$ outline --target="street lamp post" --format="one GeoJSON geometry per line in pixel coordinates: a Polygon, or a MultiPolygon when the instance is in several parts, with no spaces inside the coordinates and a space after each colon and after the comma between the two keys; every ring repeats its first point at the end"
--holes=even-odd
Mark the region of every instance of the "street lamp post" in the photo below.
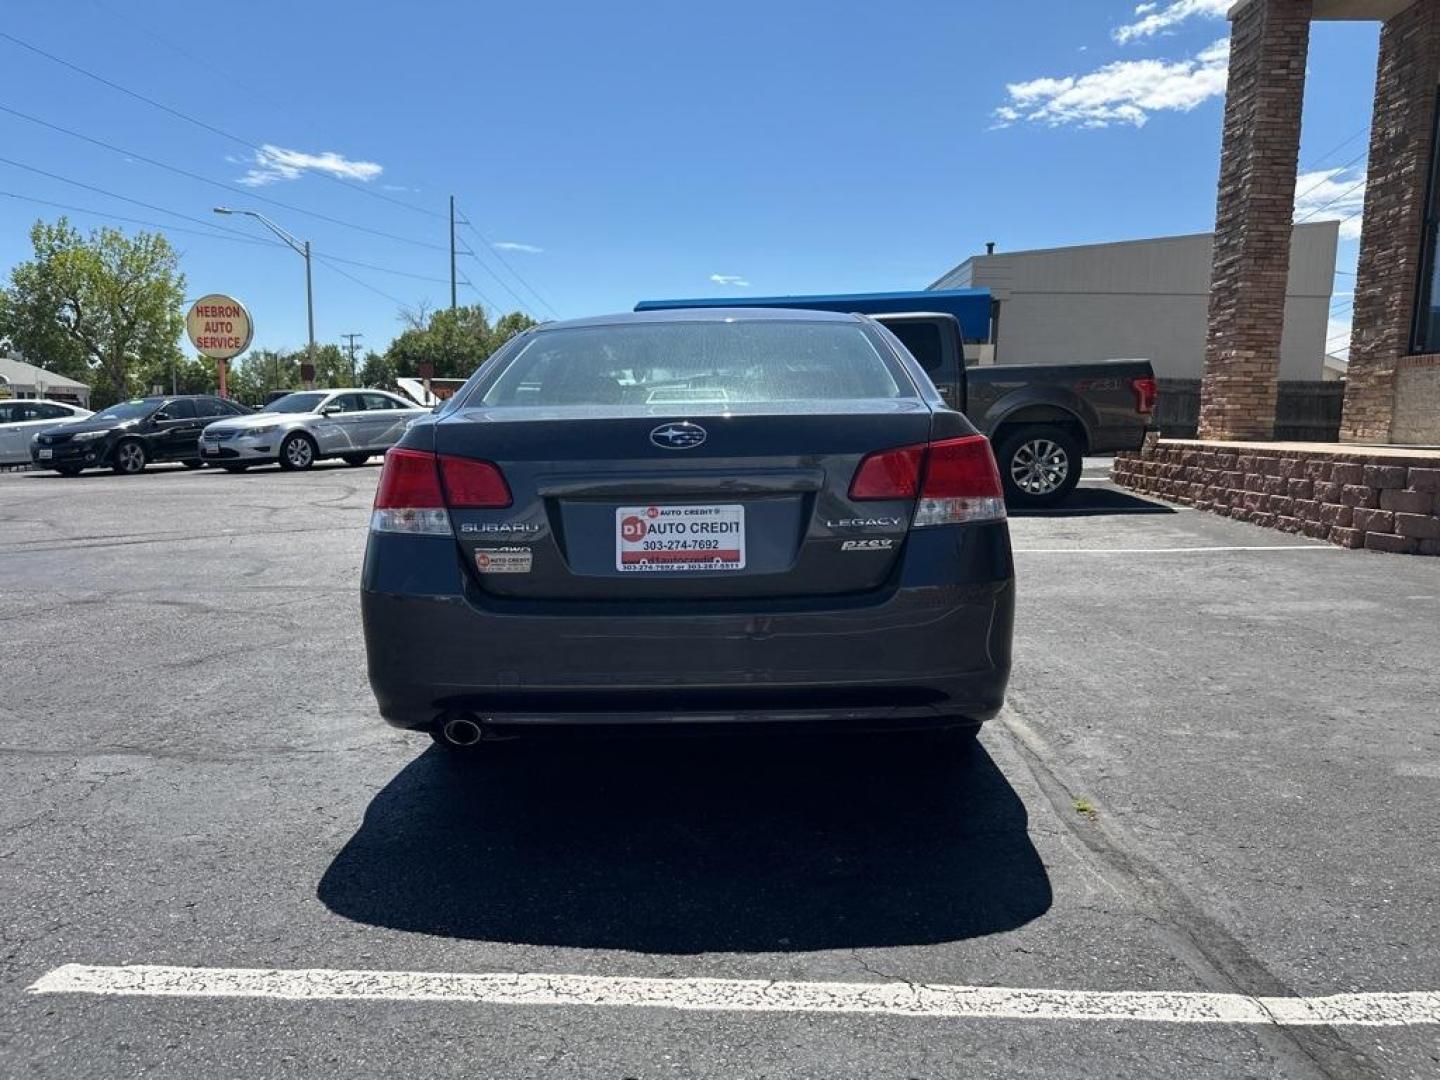
{"type": "Polygon", "coordinates": [[[225,215],[242,215],[252,217],[259,221],[296,253],[301,255],[305,262],[308,331],[307,362],[313,374],[315,362],[315,341],[311,253],[310,242],[298,240],[263,214],[253,210],[222,207],[213,207],[215,213],[225,215]]]}

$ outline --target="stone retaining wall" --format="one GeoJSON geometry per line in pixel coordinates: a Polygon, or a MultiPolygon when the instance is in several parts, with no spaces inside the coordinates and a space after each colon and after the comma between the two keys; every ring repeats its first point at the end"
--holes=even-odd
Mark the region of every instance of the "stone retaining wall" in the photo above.
{"type": "Polygon", "coordinates": [[[1321,445],[1234,443],[1199,440],[1164,440],[1139,452],[1117,454],[1111,478],[1126,488],[1270,528],[1327,540],[1340,546],[1406,554],[1440,555],[1440,452],[1366,454],[1363,448],[1341,449],[1321,445]]]}

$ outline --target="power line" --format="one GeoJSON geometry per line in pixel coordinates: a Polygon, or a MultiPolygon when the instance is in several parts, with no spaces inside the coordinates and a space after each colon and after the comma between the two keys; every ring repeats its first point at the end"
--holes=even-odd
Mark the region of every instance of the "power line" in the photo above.
{"type": "MultiPolygon", "coordinates": [[[[105,196],[132,203],[154,211],[197,223],[217,232],[203,232],[178,226],[118,215],[0,190],[0,195],[93,216],[166,230],[181,232],[215,239],[274,247],[285,247],[280,241],[252,237],[202,219],[138,200],[1,157],[0,162],[31,171],[59,181],[72,184],[105,196]]],[[[388,274],[442,284],[449,280],[432,276],[418,274],[368,262],[327,254],[326,258],[332,261],[388,274]]]]}
{"type": "MultiPolygon", "coordinates": [[[[1295,196],[1296,204],[1305,197],[1330,182],[1332,177],[1346,171],[1368,155],[1368,149],[1334,170],[1326,170],[1326,176],[1295,196]]],[[[1362,178],[1359,184],[1365,183],[1362,178]]]]}
{"type": "Polygon", "coordinates": [[[6,191],[0,190],[1,196],[80,214],[90,215],[111,221],[121,222],[203,237],[209,239],[267,246],[283,246],[279,242],[255,237],[221,235],[189,228],[119,215],[6,191]]]}
{"type": "Polygon", "coordinates": [[[317,253],[313,257],[334,272],[356,284],[394,303],[399,307],[403,309],[409,306],[406,301],[400,299],[368,283],[345,270],[328,258],[317,253]]]}
{"type": "MultiPolygon", "coordinates": [[[[1314,159],[1309,167],[1309,171],[1313,171],[1315,167],[1338,151],[1343,149],[1358,138],[1366,134],[1370,131],[1369,125],[1364,125],[1341,142],[1314,159]]],[[[1367,148],[1365,153],[1369,153],[1367,148]]],[[[1365,156],[1362,152],[1361,157],[1365,156]]]]}
{"type": "Polygon", "coordinates": [[[470,288],[493,313],[498,313],[500,309],[493,301],[467,278],[459,278],[460,283],[470,288]]]}
{"type": "Polygon", "coordinates": [[[7,158],[0,157],[0,164],[5,164],[72,185],[99,194],[136,205],[149,210],[173,216],[205,226],[223,233],[244,236],[237,231],[194,216],[175,211],[126,196],[7,158]]]}
{"type": "MultiPolygon", "coordinates": [[[[0,29],[0,38],[132,98],[220,137],[248,148],[265,157],[270,154],[266,147],[224,130],[122,85],[72,62],[66,60],[0,29]]],[[[315,174],[347,188],[425,216],[443,219],[445,215],[419,207],[325,172],[315,174]]]]}
{"type": "MultiPolygon", "coordinates": [[[[559,318],[558,312],[504,257],[489,238],[482,232],[466,217],[461,217],[461,223],[468,227],[486,248],[537,301],[550,312],[553,317],[559,318]]],[[[516,297],[523,307],[529,306],[526,302],[521,301],[516,297]]],[[[514,294],[506,285],[507,290],[514,294]]]]}
{"type": "Polygon", "coordinates": [[[273,106],[282,110],[289,107],[262,88],[246,83],[229,71],[217,65],[213,56],[200,56],[141,23],[127,14],[115,10],[99,0],[90,0],[90,4],[114,20],[159,43],[204,69],[209,74],[219,74],[233,85],[250,95],[264,99],[273,106]]]}
{"type": "Polygon", "coordinates": [[[460,253],[471,257],[481,269],[485,270],[515,301],[519,305],[520,309],[533,317],[534,312],[530,310],[530,305],[512,288],[486,263],[472,249],[463,249],[460,253]]]}
{"type": "Polygon", "coordinates": [[[376,264],[327,254],[327,258],[332,261],[369,270],[436,284],[447,284],[450,279],[399,270],[376,264]]]}
{"type": "MultiPolygon", "coordinates": [[[[1303,217],[1296,220],[1296,224],[1303,223],[1336,203],[1342,201],[1366,184],[1366,178],[1362,179],[1335,197],[1313,209],[1303,217]]],[[[1363,210],[1341,219],[1343,221],[1349,220],[1359,215],[1363,210]]]]}
{"type": "Polygon", "coordinates": [[[383,238],[433,250],[446,250],[441,245],[383,231],[294,205],[257,192],[195,173],[189,170],[110,143],[63,126],[0,104],[0,111],[20,119],[104,149],[112,153],[215,187],[251,200],[262,202],[333,224],[383,238]]]}

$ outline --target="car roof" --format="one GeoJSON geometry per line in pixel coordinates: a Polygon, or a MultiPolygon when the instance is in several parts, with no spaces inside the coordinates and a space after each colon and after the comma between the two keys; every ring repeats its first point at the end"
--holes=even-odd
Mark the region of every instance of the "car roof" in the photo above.
{"type": "Polygon", "coordinates": [[[618,313],[547,323],[535,329],[539,332],[564,329],[688,322],[857,322],[855,314],[817,310],[781,308],[708,307],[704,308],[677,308],[618,313]]]}
{"type": "Polygon", "coordinates": [[[328,394],[349,393],[379,393],[391,396],[399,396],[390,391],[373,387],[340,387],[336,388],[317,388],[309,391],[303,390],[289,392],[295,394],[314,393],[328,394]]]}

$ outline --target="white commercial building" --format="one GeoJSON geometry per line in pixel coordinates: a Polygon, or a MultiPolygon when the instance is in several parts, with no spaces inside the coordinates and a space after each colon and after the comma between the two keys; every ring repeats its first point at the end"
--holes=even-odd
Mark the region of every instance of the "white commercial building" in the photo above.
{"type": "MultiPolygon", "coordinates": [[[[987,288],[993,296],[991,335],[995,363],[1053,363],[1118,358],[1148,358],[1161,378],[1199,378],[1202,374],[1208,321],[1213,234],[1202,234],[973,256],[930,285],[930,289],[987,288]]],[[[1282,380],[1322,380],[1335,268],[1339,222],[1320,222],[1295,226],[1291,249],[1279,375],[1282,380]]]]}
{"type": "Polygon", "coordinates": [[[83,383],[44,369],[10,356],[0,356],[0,398],[45,398],[69,402],[88,409],[91,388],[83,383]]]}

